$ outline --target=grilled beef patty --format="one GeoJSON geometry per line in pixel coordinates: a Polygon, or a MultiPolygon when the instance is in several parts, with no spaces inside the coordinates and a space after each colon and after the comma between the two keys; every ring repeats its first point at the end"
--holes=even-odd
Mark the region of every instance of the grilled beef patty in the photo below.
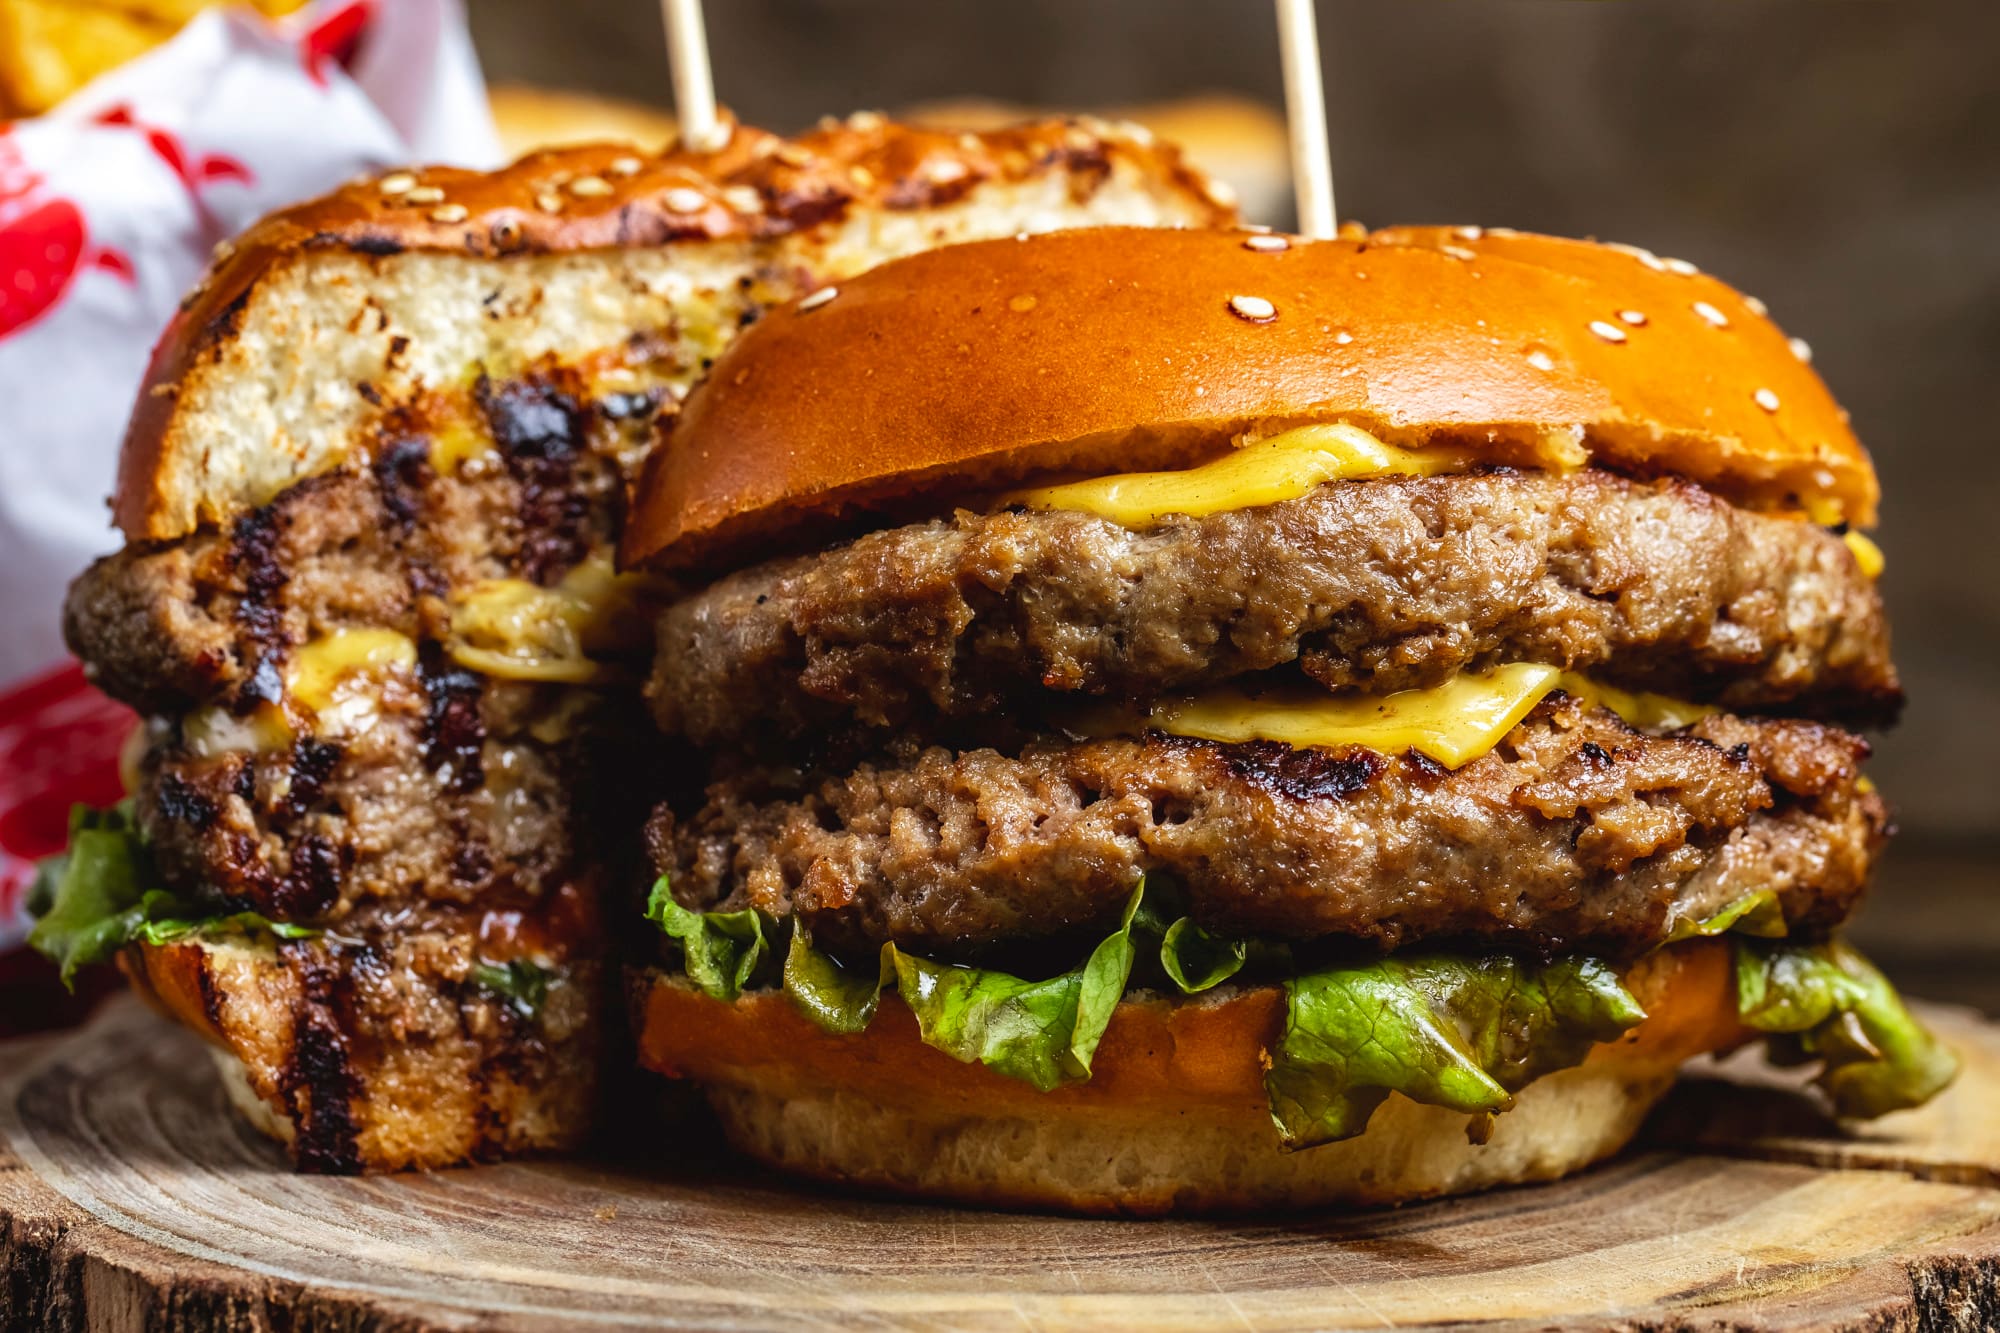
{"type": "Polygon", "coordinates": [[[661,620],[650,702],[663,729],[711,745],[763,729],[800,736],[851,721],[897,726],[931,713],[968,717],[1058,694],[1145,697],[1297,661],[1327,687],[1385,691],[1435,684],[1460,671],[1520,660],[1591,669],[1618,684],[1716,701],[1733,709],[1868,718],[1893,711],[1900,697],[1880,598],[1838,536],[1803,521],[1740,510],[1687,481],[1638,482],[1593,470],[1570,475],[1500,471],[1329,484],[1293,501],[1133,530],[1077,512],[969,513],[873,533],[825,553],[759,565],[676,603],[661,620]]]}
{"type": "Polygon", "coordinates": [[[888,941],[934,956],[970,959],[990,948],[1111,923],[1140,875],[1167,873],[1186,888],[1194,917],[1213,931],[1301,940],[1347,939],[1386,949],[1430,938],[1629,956],[1664,941],[1674,919],[1705,916],[1756,890],[1775,890],[1795,931],[1826,929],[1850,913],[1887,829],[1883,803],[1855,787],[1866,742],[1825,724],[1715,716],[1671,737],[1642,735],[1608,712],[1552,695],[1492,752],[1451,772],[1422,756],[1172,739],[1040,740],[1016,754],[914,747],[841,776],[752,768],[718,778],[699,812],[682,821],[662,806],[648,831],[656,865],[685,905],[800,915],[820,943],[859,952],[888,941]]]}

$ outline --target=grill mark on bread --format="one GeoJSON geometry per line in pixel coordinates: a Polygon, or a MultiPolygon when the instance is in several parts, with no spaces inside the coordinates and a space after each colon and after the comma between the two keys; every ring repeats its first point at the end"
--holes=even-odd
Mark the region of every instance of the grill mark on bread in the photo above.
{"type": "Polygon", "coordinates": [[[294,1011],[291,1055],[282,1072],[280,1085],[296,1130],[292,1153],[301,1170],[326,1174],[356,1174],[362,1167],[352,1103],[360,1090],[360,1081],[353,1068],[341,1013],[344,969],[314,950],[287,945],[283,950],[299,983],[300,999],[294,1011]]]}

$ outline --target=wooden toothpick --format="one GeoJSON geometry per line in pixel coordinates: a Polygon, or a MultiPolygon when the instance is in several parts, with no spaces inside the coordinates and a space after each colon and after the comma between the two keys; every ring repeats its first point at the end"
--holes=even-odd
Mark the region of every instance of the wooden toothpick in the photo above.
{"type": "Polygon", "coordinates": [[[1313,0],[1276,0],[1299,232],[1309,238],[1328,239],[1336,235],[1336,215],[1321,68],[1313,0]]]}
{"type": "Polygon", "coordinates": [[[660,0],[667,35],[671,73],[682,145],[696,151],[716,151],[728,143],[729,130],[719,115],[714,93],[701,0],[660,0]]]}

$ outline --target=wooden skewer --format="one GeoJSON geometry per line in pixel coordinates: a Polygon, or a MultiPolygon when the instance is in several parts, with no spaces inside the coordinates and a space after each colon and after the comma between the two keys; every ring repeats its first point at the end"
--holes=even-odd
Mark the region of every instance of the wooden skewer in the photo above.
{"type": "Polygon", "coordinates": [[[714,93],[701,0],[660,0],[667,35],[671,73],[682,145],[696,151],[717,151],[727,143],[731,133],[719,115],[714,93]]]}
{"type": "Polygon", "coordinates": [[[1336,215],[1320,57],[1316,29],[1313,0],[1276,0],[1299,232],[1309,238],[1328,239],[1336,235],[1336,215]]]}

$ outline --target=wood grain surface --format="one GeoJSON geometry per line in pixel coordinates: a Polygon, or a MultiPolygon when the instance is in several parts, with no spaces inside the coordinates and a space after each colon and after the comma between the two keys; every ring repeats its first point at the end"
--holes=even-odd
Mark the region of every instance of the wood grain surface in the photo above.
{"type": "Polygon", "coordinates": [[[1561,1184],[1366,1214],[1207,1222],[1108,1222],[957,1210],[808,1192],[735,1163],[695,1127],[655,1121],[653,1158],[639,1164],[539,1163],[369,1180],[301,1177],[233,1117],[203,1051],[189,1038],[120,1001],[78,1035],[0,1048],[0,1320],[5,1329],[395,1330],[632,1327],[759,1329],[1279,1329],[1437,1326],[1491,1329],[1983,1329],[2000,1327],[2000,1031],[1956,1010],[1930,1015],[1968,1057],[1967,1075],[1935,1108],[1890,1119],[1862,1138],[1843,1142],[1802,1121],[1719,1116],[1714,1082],[1695,1082],[1661,1114],[1659,1134],[1700,1149],[1653,1147],[1561,1184]]]}

